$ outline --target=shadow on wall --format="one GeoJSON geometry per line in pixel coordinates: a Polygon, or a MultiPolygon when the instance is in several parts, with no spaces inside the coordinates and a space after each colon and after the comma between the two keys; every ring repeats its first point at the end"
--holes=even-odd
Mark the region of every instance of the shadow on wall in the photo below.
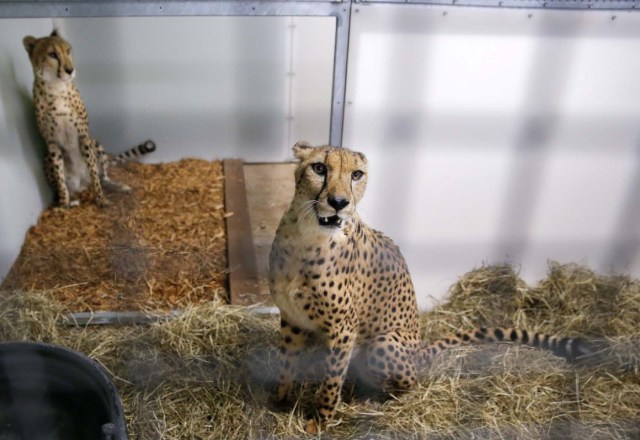
{"type": "Polygon", "coordinates": [[[575,52],[582,25],[581,21],[577,20],[569,24],[565,23],[561,30],[553,16],[537,19],[536,38],[527,80],[525,96],[526,107],[514,143],[514,154],[510,170],[509,184],[503,204],[499,228],[504,239],[500,240],[494,253],[498,258],[513,262],[521,262],[531,239],[530,227],[541,197],[541,187],[544,183],[547,161],[551,149],[550,140],[559,123],[561,101],[570,78],[570,68],[575,52]],[[560,39],[544,38],[559,32],[566,38],[560,39]]]}
{"type": "Polygon", "coordinates": [[[117,153],[151,137],[157,142],[159,149],[149,160],[154,162],[176,160],[186,156],[207,158],[237,156],[251,156],[252,160],[272,160],[273,150],[278,151],[285,137],[287,30],[286,19],[279,17],[121,17],[107,18],[59,19],[61,33],[73,46],[78,72],[77,83],[87,107],[92,133],[104,146],[108,152],[117,153]]]}
{"type": "MultiPolygon", "coordinates": [[[[0,89],[0,100],[5,111],[5,127],[14,127],[18,138],[17,146],[0,149],[0,155],[7,155],[3,158],[8,162],[16,161],[16,154],[20,154],[27,165],[24,171],[28,173],[29,178],[27,183],[36,185],[40,203],[45,206],[51,202],[53,195],[45,177],[43,165],[46,152],[46,146],[39,133],[36,121],[31,90],[23,86],[24,81],[21,82],[12,59],[5,65],[0,65],[0,77],[12,81],[0,89]]],[[[25,51],[25,57],[29,63],[28,57],[25,51]]]]}
{"type": "MultiPolygon", "coordinates": [[[[10,89],[0,92],[0,98],[3,104],[10,100],[15,104],[16,111],[6,115],[8,127],[18,127],[24,123],[24,130],[18,130],[19,143],[18,147],[27,166],[25,170],[28,174],[29,180],[37,186],[40,203],[45,206],[51,202],[53,195],[52,191],[46,180],[43,167],[44,159],[47,153],[46,145],[39,133],[35,116],[35,109],[33,103],[32,92],[21,85],[13,62],[9,62],[9,68],[11,72],[12,83],[10,89]],[[14,95],[9,97],[4,95],[14,95]]],[[[0,77],[5,77],[4,73],[0,73],[0,77]]]]}
{"type": "Polygon", "coordinates": [[[52,26],[50,19],[10,20],[2,20],[0,31],[0,189],[0,269],[0,279],[5,276],[19,252],[22,245],[24,235],[29,226],[35,223],[42,209],[51,202],[53,195],[47,184],[43,169],[43,161],[45,147],[37,129],[31,94],[33,76],[28,56],[22,44],[23,37],[27,35],[41,36],[51,32],[52,26]]]}

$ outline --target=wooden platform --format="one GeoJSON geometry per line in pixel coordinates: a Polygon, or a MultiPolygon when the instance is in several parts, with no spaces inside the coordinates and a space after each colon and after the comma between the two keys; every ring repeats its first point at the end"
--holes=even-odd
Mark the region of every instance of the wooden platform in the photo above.
{"type": "Polygon", "coordinates": [[[241,305],[273,305],[270,299],[267,276],[269,251],[280,219],[288,207],[294,192],[294,163],[280,163],[244,164],[237,160],[225,160],[225,190],[227,218],[228,258],[230,271],[229,278],[229,287],[231,303],[241,305]]]}

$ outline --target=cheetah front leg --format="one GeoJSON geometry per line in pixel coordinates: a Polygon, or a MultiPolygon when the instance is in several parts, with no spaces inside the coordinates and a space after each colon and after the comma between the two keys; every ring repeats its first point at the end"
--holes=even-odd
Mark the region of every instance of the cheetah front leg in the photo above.
{"type": "Polygon", "coordinates": [[[289,323],[285,315],[281,314],[280,344],[279,348],[280,354],[280,370],[278,378],[278,383],[274,397],[275,403],[283,403],[289,400],[301,354],[307,342],[309,335],[307,331],[289,323]]]}
{"type": "Polygon", "coordinates": [[[48,153],[44,163],[46,178],[53,187],[58,197],[58,203],[60,207],[68,208],[79,205],[78,201],[70,202],[70,194],[66,185],[64,163],[62,150],[58,144],[54,141],[47,141],[48,153]]]}
{"type": "Polygon", "coordinates": [[[105,198],[102,189],[98,167],[91,139],[87,136],[80,136],[79,141],[82,154],[85,159],[86,164],[89,171],[91,183],[91,187],[94,194],[96,204],[100,207],[106,207],[109,203],[105,198]]]}
{"type": "Polygon", "coordinates": [[[107,154],[101,144],[96,139],[91,139],[94,147],[95,154],[97,158],[100,175],[101,184],[107,189],[111,191],[128,193],[132,190],[128,185],[111,180],[108,175],[109,161],[107,154]]]}
{"type": "Polygon", "coordinates": [[[338,405],[340,401],[340,396],[347,370],[356,339],[355,325],[349,320],[336,328],[329,328],[323,329],[327,337],[327,345],[328,351],[325,358],[325,378],[318,393],[317,402],[317,419],[312,416],[307,419],[305,426],[305,431],[310,434],[316,434],[323,425],[327,421],[334,417],[338,405]]]}

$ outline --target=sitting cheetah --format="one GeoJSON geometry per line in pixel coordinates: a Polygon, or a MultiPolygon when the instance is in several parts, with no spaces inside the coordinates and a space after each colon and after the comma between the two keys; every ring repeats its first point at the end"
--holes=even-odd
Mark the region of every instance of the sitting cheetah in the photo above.
{"type": "Polygon", "coordinates": [[[473,342],[512,341],[552,350],[556,354],[570,359],[587,354],[590,350],[582,340],[538,334],[529,335],[525,330],[492,328],[463,333],[426,345],[421,341],[416,297],[407,266],[397,246],[386,236],[364,224],[359,218],[356,208],[364,193],[367,180],[367,160],[363,154],[329,146],[315,147],[301,141],[292,148],[300,162],[295,172],[296,187],[293,201],[281,221],[271,250],[269,274],[271,294],[281,313],[280,349],[281,367],[274,399],[279,402],[288,400],[301,352],[313,334],[326,344],[325,377],[318,394],[316,412],[307,420],[305,428],[308,433],[316,433],[323,423],[334,415],[348,365],[353,360],[365,365],[367,379],[384,392],[406,390],[415,384],[418,370],[428,362],[430,357],[451,346],[473,342]]]}
{"type": "MultiPolygon", "coordinates": [[[[28,35],[23,40],[24,46],[29,55],[34,74],[33,94],[38,128],[47,145],[48,153],[45,159],[45,172],[47,179],[57,193],[59,204],[64,207],[76,206],[80,203],[76,200],[71,201],[71,196],[91,186],[96,202],[100,207],[107,204],[102,191],[103,187],[113,191],[130,192],[129,186],[109,180],[108,173],[109,159],[98,141],[90,137],[87,112],[78,90],[73,80],[76,73],[72,59],[71,46],[54,30],[49,37],[36,38],[28,35]]],[[[155,150],[155,145],[153,141],[146,142],[116,157],[117,161],[139,156],[155,150]]]]}

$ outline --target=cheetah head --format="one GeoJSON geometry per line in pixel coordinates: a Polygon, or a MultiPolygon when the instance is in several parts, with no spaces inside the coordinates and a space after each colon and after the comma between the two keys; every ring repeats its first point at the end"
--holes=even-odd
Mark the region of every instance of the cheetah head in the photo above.
{"type": "Polygon", "coordinates": [[[57,30],[54,30],[50,36],[39,38],[28,36],[24,37],[23,44],[29,56],[35,76],[48,82],[57,81],[70,82],[74,79],[76,71],[75,71],[70,44],[58,35],[57,30]]]}
{"type": "Polygon", "coordinates": [[[305,142],[298,142],[293,148],[294,155],[301,161],[295,171],[296,183],[296,198],[301,203],[299,214],[299,218],[304,221],[316,222],[322,229],[334,230],[343,227],[346,222],[353,217],[356,212],[356,207],[364,193],[367,181],[367,160],[363,154],[346,149],[327,146],[314,147],[305,142]]]}

